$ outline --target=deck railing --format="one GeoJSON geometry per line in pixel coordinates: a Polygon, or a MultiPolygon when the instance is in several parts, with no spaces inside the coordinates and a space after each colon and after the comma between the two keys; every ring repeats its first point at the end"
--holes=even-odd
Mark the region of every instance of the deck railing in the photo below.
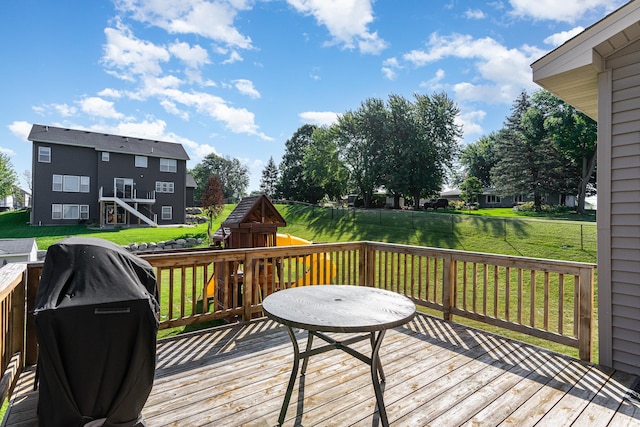
{"type": "MultiPolygon", "coordinates": [[[[160,292],[161,316],[160,329],[184,326],[215,320],[246,320],[262,315],[261,301],[266,295],[287,287],[325,284],[329,283],[379,287],[406,295],[418,305],[442,312],[443,318],[447,320],[460,316],[576,348],[582,360],[591,360],[594,275],[595,265],[591,264],[498,255],[373,242],[352,242],[235,250],[197,250],[141,254],[154,268],[160,292]]],[[[6,396],[22,366],[36,363],[37,351],[32,314],[37,287],[43,263],[30,263],[25,272],[16,267],[0,269],[0,301],[2,305],[2,397],[6,396]]]]}

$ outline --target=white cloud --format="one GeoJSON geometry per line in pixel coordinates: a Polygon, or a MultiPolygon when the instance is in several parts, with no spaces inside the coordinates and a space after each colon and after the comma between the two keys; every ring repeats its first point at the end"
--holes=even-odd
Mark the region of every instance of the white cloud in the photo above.
{"type": "Polygon", "coordinates": [[[25,121],[15,121],[10,124],[7,127],[12,134],[21,139],[25,142],[29,142],[27,139],[33,125],[25,121]]]}
{"type": "Polygon", "coordinates": [[[531,18],[537,20],[551,20],[561,22],[573,23],[585,16],[590,12],[596,10],[603,10],[607,12],[613,11],[627,0],[537,0],[533,1],[529,0],[509,0],[513,10],[509,13],[522,18],[531,18]]]}
{"type": "Polygon", "coordinates": [[[576,35],[584,31],[584,27],[579,26],[567,31],[565,31],[553,34],[550,36],[544,39],[544,43],[551,45],[554,47],[556,47],[562,44],[576,35]]]}
{"type": "Polygon", "coordinates": [[[315,0],[288,0],[286,1],[300,13],[313,16],[318,24],[326,27],[333,39],[328,44],[341,44],[344,48],[351,49],[358,48],[361,53],[378,54],[387,47],[387,43],[378,36],[377,32],[370,32],[368,28],[373,21],[372,0],[345,0],[337,1],[315,0]]]}
{"type": "Polygon", "coordinates": [[[397,76],[397,70],[403,68],[396,57],[392,57],[383,61],[382,71],[386,78],[390,80],[394,80],[397,76]]]}
{"type": "Polygon", "coordinates": [[[332,112],[316,112],[311,111],[299,113],[299,116],[304,123],[313,124],[320,126],[329,126],[337,122],[338,113],[332,112]]]}
{"type": "Polygon", "coordinates": [[[99,96],[113,98],[117,99],[122,97],[122,92],[116,89],[108,88],[106,88],[96,94],[99,96]]]}
{"type": "Polygon", "coordinates": [[[177,108],[176,104],[168,100],[163,100],[159,103],[164,109],[166,111],[171,114],[175,115],[183,119],[184,120],[189,120],[189,113],[186,111],[181,111],[181,110],[177,108]]]}
{"type": "Polygon", "coordinates": [[[104,100],[104,99],[97,97],[87,97],[82,99],[78,102],[82,111],[87,114],[93,116],[111,119],[120,119],[125,118],[123,114],[116,111],[113,102],[104,100]]]}
{"type": "Polygon", "coordinates": [[[435,33],[430,36],[427,49],[423,50],[414,50],[403,55],[403,59],[417,67],[420,67],[452,57],[474,61],[477,74],[470,77],[470,81],[457,83],[453,88],[461,99],[510,103],[522,89],[534,89],[538,87],[532,82],[530,64],[545,53],[543,50],[525,45],[518,48],[508,48],[489,37],[474,39],[471,35],[453,34],[444,37],[435,33]]]}
{"type": "Polygon", "coordinates": [[[241,94],[246,95],[252,98],[260,98],[260,94],[255,88],[252,81],[245,79],[237,79],[232,81],[234,82],[236,88],[241,94]]]}
{"type": "Polygon", "coordinates": [[[433,78],[425,82],[421,82],[419,86],[434,91],[442,89],[443,85],[439,83],[441,82],[446,75],[445,71],[442,69],[438,69],[435,74],[433,78]]]}
{"type": "Polygon", "coordinates": [[[196,34],[226,45],[246,49],[251,48],[251,40],[248,36],[242,35],[234,25],[234,21],[239,10],[249,9],[249,2],[234,0],[229,1],[217,0],[210,1],[200,0],[169,1],[165,0],[116,0],[116,7],[124,13],[129,13],[132,18],[144,23],[149,23],[163,29],[172,34],[196,34]]]}
{"type": "Polygon", "coordinates": [[[169,61],[170,57],[170,53],[164,47],[136,38],[126,26],[118,25],[118,28],[107,28],[104,30],[107,40],[104,49],[102,61],[107,67],[111,68],[111,74],[124,80],[134,81],[134,75],[157,75],[161,74],[162,70],[160,63],[169,61]]]}
{"type": "Polygon", "coordinates": [[[77,112],[77,108],[73,106],[70,106],[66,104],[53,104],[53,107],[61,116],[66,117],[75,115],[77,112]]]}
{"type": "Polygon", "coordinates": [[[486,18],[486,15],[482,10],[478,9],[469,9],[465,11],[465,17],[468,19],[478,19],[478,20],[486,18]]]}
{"type": "Polygon", "coordinates": [[[206,64],[210,63],[207,50],[198,45],[191,47],[187,42],[175,42],[169,46],[169,51],[175,56],[181,60],[190,68],[199,68],[206,64]]]}
{"type": "Polygon", "coordinates": [[[482,110],[463,111],[456,119],[456,123],[463,127],[464,139],[468,141],[473,140],[475,136],[481,136],[485,133],[483,128],[481,124],[486,116],[486,112],[482,110]]]}
{"type": "Polygon", "coordinates": [[[236,51],[231,51],[231,52],[228,58],[221,62],[223,64],[231,64],[237,62],[241,62],[243,61],[243,57],[236,51]]]}
{"type": "Polygon", "coordinates": [[[13,156],[17,153],[13,150],[8,148],[0,147],[0,153],[1,153],[5,154],[9,156],[13,156]]]}

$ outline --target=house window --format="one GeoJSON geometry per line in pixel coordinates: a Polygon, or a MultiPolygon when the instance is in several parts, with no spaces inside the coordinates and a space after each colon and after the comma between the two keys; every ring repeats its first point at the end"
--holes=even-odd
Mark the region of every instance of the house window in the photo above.
{"type": "Polygon", "coordinates": [[[52,219],[62,219],[62,204],[52,204],[52,219]]]}
{"type": "Polygon", "coordinates": [[[492,195],[487,195],[487,203],[490,204],[500,203],[501,202],[501,198],[500,196],[492,195]]]}
{"type": "Polygon", "coordinates": [[[38,150],[38,161],[41,162],[46,163],[50,163],[51,161],[51,147],[39,147],[38,150]]]}
{"type": "Polygon", "coordinates": [[[105,162],[109,162],[110,158],[110,153],[108,152],[102,152],[102,161],[105,162]]]}
{"type": "Polygon", "coordinates": [[[145,156],[135,156],[135,167],[146,168],[147,168],[147,157],[145,156]]]}
{"type": "Polygon", "coordinates": [[[87,193],[91,192],[90,191],[90,178],[87,176],[81,176],[80,179],[80,192],[87,193]]]}
{"type": "Polygon", "coordinates": [[[89,219],[89,205],[80,205],[79,208],[80,215],[80,219],[89,219]]]}
{"type": "Polygon", "coordinates": [[[161,193],[174,193],[174,182],[165,182],[157,181],[156,184],[156,192],[161,193]]]}
{"type": "Polygon", "coordinates": [[[173,172],[173,173],[177,172],[177,160],[175,159],[165,159],[161,158],[160,161],[160,171],[165,172],[173,172]]]}
{"type": "Polygon", "coordinates": [[[79,207],[78,205],[74,205],[64,204],[63,207],[63,219],[79,219],[79,207]]]}
{"type": "Polygon", "coordinates": [[[162,211],[161,216],[162,220],[171,220],[172,218],[172,206],[162,206],[162,211]]]}
{"type": "Polygon", "coordinates": [[[524,195],[516,195],[514,198],[514,202],[518,203],[522,203],[526,200],[525,199],[524,195]]]}
{"type": "Polygon", "coordinates": [[[59,192],[63,191],[63,176],[61,175],[53,175],[53,182],[52,191],[55,191],[59,192]]]}
{"type": "Polygon", "coordinates": [[[79,192],[80,190],[80,178],[77,176],[65,175],[63,178],[63,192],[79,192]]]}

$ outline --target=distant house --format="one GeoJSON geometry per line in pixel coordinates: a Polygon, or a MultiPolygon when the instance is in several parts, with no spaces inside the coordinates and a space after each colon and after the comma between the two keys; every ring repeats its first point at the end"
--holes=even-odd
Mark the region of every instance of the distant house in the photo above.
{"type": "Polygon", "coordinates": [[[37,256],[38,248],[35,239],[31,238],[17,238],[15,239],[0,239],[0,267],[9,263],[20,262],[32,262],[37,261],[37,256]]]}
{"type": "Polygon", "coordinates": [[[191,174],[186,174],[186,206],[189,207],[199,206],[201,204],[200,201],[195,201],[194,194],[197,184],[194,178],[191,174]]]}
{"type": "MultiPolygon", "coordinates": [[[[515,195],[505,196],[498,194],[494,188],[483,188],[483,192],[478,198],[478,206],[481,208],[499,208],[512,207],[521,203],[533,201],[533,198],[523,195],[515,195]]],[[[543,197],[543,204],[556,205],[575,207],[577,202],[576,197],[571,195],[567,196],[557,194],[553,195],[547,195],[543,197]]],[[[440,194],[440,198],[445,198],[451,201],[460,200],[461,191],[458,189],[451,189],[440,194]]]]}
{"type": "Polygon", "coordinates": [[[0,199],[0,211],[14,210],[27,208],[31,207],[31,195],[28,191],[18,188],[16,192],[13,194],[0,199]]]}
{"type": "Polygon", "coordinates": [[[33,195],[31,217],[31,225],[51,225],[74,224],[81,222],[103,226],[117,226],[179,224],[185,222],[187,181],[186,163],[189,157],[181,144],[34,124],[28,138],[33,143],[32,164],[32,177],[33,195]]]}
{"type": "Polygon", "coordinates": [[[533,80],[540,85],[598,122],[597,174],[598,190],[598,216],[597,220],[599,360],[602,365],[640,375],[640,0],[627,3],[532,64],[533,80]]]}

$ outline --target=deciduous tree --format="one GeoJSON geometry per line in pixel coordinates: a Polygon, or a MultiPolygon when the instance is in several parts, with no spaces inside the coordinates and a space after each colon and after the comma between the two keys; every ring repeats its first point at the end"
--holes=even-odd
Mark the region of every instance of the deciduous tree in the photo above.
{"type": "Polygon", "coordinates": [[[197,186],[194,192],[194,196],[197,200],[202,197],[206,185],[210,176],[218,175],[219,177],[224,198],[228,200],[237,200],[245,195],[249,182],[249,175],[247,167],[241,164],[238,159],[225,156],[218,156],[215,152],[204,157],[203,161],[196,165],[191,172],[197,184],[197,186]]]}
{"type": "Polygon", "coordinates": [[[15,191],[15,187],[17,186],[17,176],[14,170],[8,155],[4,153],[0,153],[0,199],[10,195],[13,195],[15,191]]]}

